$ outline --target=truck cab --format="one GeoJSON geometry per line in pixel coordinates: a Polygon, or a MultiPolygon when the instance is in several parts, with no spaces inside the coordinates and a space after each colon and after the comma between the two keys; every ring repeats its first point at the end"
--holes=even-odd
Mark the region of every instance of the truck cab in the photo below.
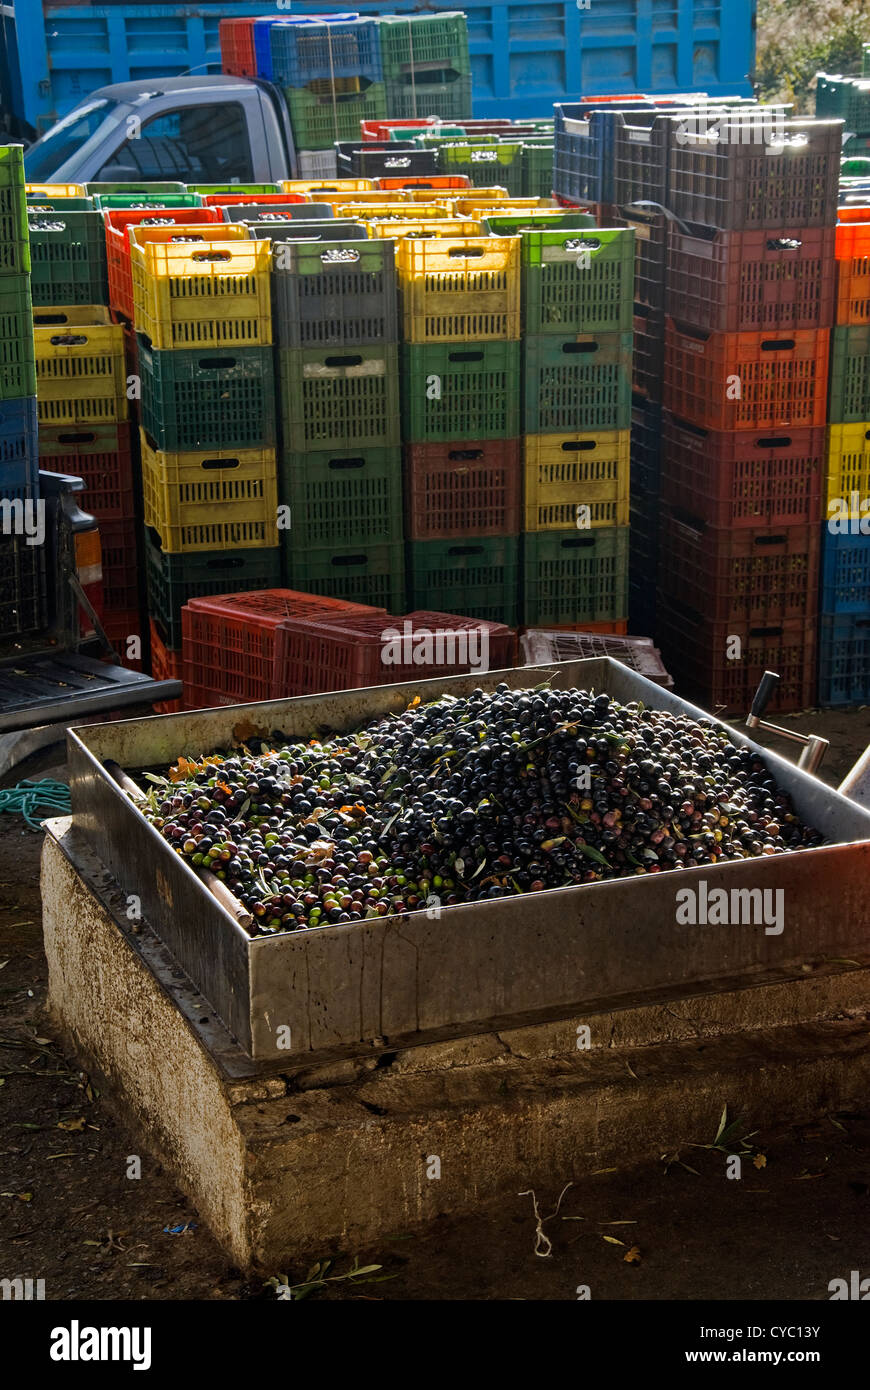
{"type": "Polygon", "coordinates": [[[33,183],[61,183],[153,181],[224,183],[274,182],[295,175],[296,159],[284,96],[268,82],[229,76],[177,77],[142,82],[124,82],[100,88],[66,115],[25,153],[26,178],[33,183]]]}

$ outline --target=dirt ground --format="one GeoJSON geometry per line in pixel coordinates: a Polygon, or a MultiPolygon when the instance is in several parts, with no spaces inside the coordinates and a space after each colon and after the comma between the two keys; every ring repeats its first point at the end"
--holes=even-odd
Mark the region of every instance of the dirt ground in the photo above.
{"type": "MultiPolygon", "coordinates": [[[[557,1215],[542,1224],[553,1254],[536,1256],[532,1198],[518,1194],[482,1209],[472,1219],[441,1219],[421,1234],[406,1235],[359,1253],[361,1263],[382,1266],[374,1282],[333,1282],[313,1295],[325,1299],[425,1300],[484,1299],[574,1300],[583,1284],[595,1299],[827,1299],[830,1280],[870,1266],[870,1097],[866,1114],[806,1116],[806,1123],[786,1129],[761,1130],[750,1142],[756,1158],[740,1182],[725,1179],[723,1155],[706,1146],[686,1150],[674,1161],[632,1168],[630,1153],[623,1172],[602,1172],[568,1188],[557,1215]]],[[[42,947],[38,874],[42,835],[21,829],[23,821],[3,815],[0,826],[0,1276],[44,1278],[47,1299],[246,1300],[276,1296],[232,1267],[171,1179],[145,1154],[140,1182],[127,1179],[127,1155],[139,1151],[104,1099],[56,1044],[44,1019],[46,965],[42,947]]],[[[870,740],[870,709],[797,715],[793,722],[832,740],[824,777],[835,786],[870,740]]],[[[554,1174],[553,1191],[536,1193],[541,1218],[551,1216],[563,1185],[554,1174]]],[[[719,1116],[711,1116],[711,1132],[697,1135],[698,1146],[711,1145],[719,1116]]],[[[16,775],[45,776],[51,757],[16,775]]],[[[329,1274],[345,1274],[350,1261],[338,1256],[329,1274]]],[[[306,1269],[283,1270],[294,1284],[305,1281],[306,1269]]]]}

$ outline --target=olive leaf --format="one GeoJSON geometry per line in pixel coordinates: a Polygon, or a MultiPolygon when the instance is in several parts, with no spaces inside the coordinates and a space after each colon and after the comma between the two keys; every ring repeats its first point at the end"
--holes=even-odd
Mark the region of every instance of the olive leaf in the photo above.
{"type": "Polygon", "coordinates": [[[606,867],[609,867],[609,862],[601,852],[594,847],[585,843],[577,841],[575,845],[576,850],[586,857],[606,867]]]}

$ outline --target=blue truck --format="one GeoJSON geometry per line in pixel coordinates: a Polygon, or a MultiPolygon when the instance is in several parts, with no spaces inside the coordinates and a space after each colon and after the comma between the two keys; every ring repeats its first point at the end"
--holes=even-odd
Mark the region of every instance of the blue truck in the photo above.
{"type": "MultiPolygon", "coordinates": [[[[352,8],[365,15],[461,9],[468,15],[475,116],[521,118],[550,114],[554,102],[633,91],[668,92],[702,90],[712,95],[750,95],[755,55],[756,0],[630,0],[470,0],[418,3],[413,0],[359,0],[352,8]]],[[[0,5],[0,81],[4,118],[9,137],[34,139],[99,88],[120,83],[143,83],[168,77],[209,76],[220,73],[219,20],[226,17],[335,11],[335,0],[201,0],[197,3],[139,3],[129,0],[105,0],[100,4],[81,4],[74,0],[8,0],[0,5]]]]}

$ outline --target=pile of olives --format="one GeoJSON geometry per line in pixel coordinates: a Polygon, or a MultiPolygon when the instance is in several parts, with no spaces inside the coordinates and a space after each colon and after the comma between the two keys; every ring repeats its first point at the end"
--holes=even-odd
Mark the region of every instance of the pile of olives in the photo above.
{"type": "Polygon", "coordinates": [[[253,934],[310,928],[635,875],[652,874],[797,850],[822,844],[822,835],[802,823],[758,752],[736,746],[722,726],[580,690],[518,689],[502,684],[494,691],[412,705],[403,715],[376,719],[360,731],[302,743],[276,733],[268,746],[259,740],[196,764],[181,758],[166,778],[152,775],[145,814],[179,854],[220,877],[254,917],[253,934]]]}

